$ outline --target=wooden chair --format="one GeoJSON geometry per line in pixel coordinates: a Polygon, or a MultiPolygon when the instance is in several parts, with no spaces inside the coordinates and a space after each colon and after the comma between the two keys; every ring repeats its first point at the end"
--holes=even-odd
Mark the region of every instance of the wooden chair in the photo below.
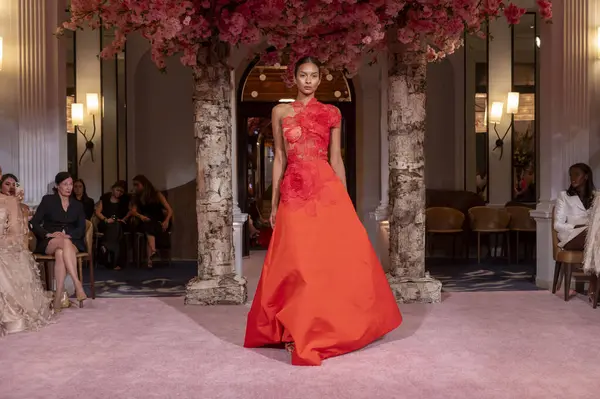
{"type": "MultiPolygon", "coordinates": [[[[516,236],[516,263],[519,264],[520,238],[520,234],[523,233],[531,235],[536,233],[536,224],[534,220],[530,215],[531,208],[523,206],[508,206],[504,209],[511,215],[510,219],[509,228],[511,232],[515,232],[516,236]]],[[[524,240],[524,252],[525,258],[527,261],[528,245],[528,241],[524,240]]]]}
{"type": "MultiPolygon", "coordinates": [[[[468,210],[471,228],[471,230],[477,234],[477,262],[480,263],[481,253],[481,235],[485,234],[489,236],[503,236],[507,251],[508,260],[510,261],[510,247],[509,232],[510,215],[505,209],[501,209],[483,206],[476,206],[478,207],[473,207],[468,210]]],[[[490,253],[491,253],[491,245],[488,245],[490,253]]]]}
{"type": "Polygon", "coordinates": [[[426,226],[427,242],[430,255],[433,253],[433,239],[435,235],[448,235],[452,236],[452,258],[455,258],[456,237],[464,234],[463,225],[466,216],[461,212],[455,209],[447,207],[431,207],[426,209],[426,226]]]}
{"type": "Polygon", "coordinates": [[[555,264],[552,291],[553,295],[559,288],[564,276],[564,300],[568,302],[571,282],[573,277],[585,279],[590,278],[581,270],[584,255],[583,251],[571,251],[561,249],[558,245],[559,241],[557,232],[554,227],[555,215],[555,211],[553,211],[552,222],[552,230],[553,257],[555,264]]]}
{"type": "MultiPolygon", "coordinates": [[[[86,227],[85,238],[86,252],[81,252],[77,253],[77,257],[78,275],[81,280],[83,277],[83,261],[88,262],[90,273],[90,286],[92,299],[95,299],[95,286],[93,260],[92,254],[93,246],[93,226],[91,222],[86,220],[86,227]]],[[[54,263],[55,259],[54,255],[36,254],[35,252],[33,255],[36,261],[42,265],[43,265],[44,274],[46,277],[46,290],[52,290],[53,274],[52,264],[54,263]]],[[[33,245],[35,248],[35,236],[31,233],[30,233],[33,237],[33,245]]],[[[80,307],[84,306],[81,302],[80,307]]]]}

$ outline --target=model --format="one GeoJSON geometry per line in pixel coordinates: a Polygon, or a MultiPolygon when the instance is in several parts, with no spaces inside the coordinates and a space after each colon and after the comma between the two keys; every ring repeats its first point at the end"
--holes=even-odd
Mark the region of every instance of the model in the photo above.
{"type": "Polygon", "coordinates": [[[283,345],[291,352],[293,365],[320,365],[323,359],[344,354],[362,348],[399,326],[402,320],[400,312],[383,270],[346,191],[345,172],[341,151],[341,113],[336,107],[318,102],[314,97],[321,80],[318,62],[310,56],[297,61],[294,72],[298,93],[296,102],[275,106],[272,112],[272,126],[275,149],[271,222],[274,227],[273,235],[267,252],[261,276],[248,318],[244,347],[283,345]]]}

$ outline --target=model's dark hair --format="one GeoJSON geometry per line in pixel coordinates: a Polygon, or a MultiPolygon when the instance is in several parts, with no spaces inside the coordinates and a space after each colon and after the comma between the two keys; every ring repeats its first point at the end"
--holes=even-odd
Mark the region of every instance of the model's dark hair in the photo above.
{"type": "Polygon", "coordinates": [[[146,176],[140,174],[135,176],[132,181],[140,183],[142,186],[142,192],[139,194],[135,194],[134,201],[136,205],[143,205],[151,203],[158,203],[160,200],[158,193],[158,191],[146,176]]]}
{"type": "Polygon", "coordinates": [[[296,63],[294,69],[294,76],[296,76],[298,72],[300,66],[306,64],[310,63],[315,65],[319,68],[321,68],[321,64],[318,60],[318,59],[312,56],[307,56],[300,58],[296,63]]]}
{"type": "MultiPolygon", "coordinates": [[[[588,164],[582,163],[576,163],[569,167],[569,172],[573,169],[579,169],[583,174],[587,176],[587,179],[584,187],[583,198],[581,198],[583,204],[586,209],[590,209],[593,203],[594,198],[595,186],[593,180],[593,174],[592,170],[588,164]]],[[[570,185],[567,191],[567,195],[572,196],[577,195],[577,192],[574,187],[570,185]]]]}
{"type": "Polygon", "coordinates": [[[125,191],[127,191],[127,182],[124,180],[118,180],[113,184],[111,188],[113,189],[116,188],[120,188],[125,191]]]}
{"type": "MultiPolygon", "coordinates": [[[[73,188],[77,182],[82,184],[83,191],[82,196],[82,200],[85,200],[89,198],[88,194],[87,193],[87,188],[85,182],[82,180],[84,179],[77,178],[79,179],[75,179],[73,183],[73,188]]],[[[71,196],[76,199],[76,195],[74,190],[73,189],[71,196]]]]}
{"type": "Polygon", "coordinates": [[[0,180],[0,185],[2,185],[5,181],[9,179],[12,179],[16,182],[14,183],[19,183],[19,181],[17,177],[13,174],[9,173],[5,174],[4,174],[0,180]]]}

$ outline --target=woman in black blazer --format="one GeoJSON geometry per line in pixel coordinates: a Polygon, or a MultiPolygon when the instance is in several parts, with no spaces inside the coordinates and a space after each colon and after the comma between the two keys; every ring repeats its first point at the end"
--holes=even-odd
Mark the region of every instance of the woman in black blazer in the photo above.
{"type": "Polygon", "coordinates": [[[55,182],[55,194],[44,196],[31,221],[31,227],[38,239],[36,253],[55,255],[55,277],[56,281],[55,304],[54,310],[59,312],[66,274],[70,274],[75,286],[77,300],[81,303],[87,298],[77,272],[77,262],[76,255],[78,251],[85,252],[85,244],[84,240],[86,227],[86,219],[82,203],[71,197],[73,186],[73,180],[68,172],[61,172],[56,175],[55,182]]]}

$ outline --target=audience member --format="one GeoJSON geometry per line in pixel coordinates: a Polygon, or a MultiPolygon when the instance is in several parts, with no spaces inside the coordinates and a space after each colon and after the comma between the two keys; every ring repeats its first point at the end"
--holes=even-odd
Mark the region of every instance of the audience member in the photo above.
{"type": "Polygon", "coordinates": [[[128,196],[126,194],[126,182],[122,180],[113,183],[111,192],[107,192],[101,197],[96,209],[95,213],[99,221],[98,227],[98,231],[104,235],[101,238],[100,250],[103,256],[105,265],[116,270],[121,270],[121,265],[126,265],[122,257],[127,254],[123,250],[123,234],[127,226],[127,222],[130,216],[128,196]]]}
{"type": "Polygon", "coordinates": [[[87,298],[77,272],[77,261],[76,256],[77,252],[86,250],[84,241],[86,226],[86,219],[82,203],[72,196],[73,188],[73,180],[68,172],[59,172],[55,178],[55,194],[44,196],[31,221],[32,228],[38,239],[36,252],[55,256],[55,277],[56,283],[55,308],[58,312],[61,308],[60,304],[66,275],[69,274],[73,281],[77,298],[80,303],[87,298]]]}
{"type": "Polygon", "coordinates": [[[86,186],[82,179],[76,179],[73,184],[73,197],[78,201],[82,203],[86,219],[90,221],[94,214],[95,206],[94,200],[89,197],[87,193],[86,186]]]}
{"type": "Polygon", "coordinates": [[[172,209],[163,194],[156,190],[152,183],[143,175],[138,175],[133,178],[134,194],[132,202],[132,215],[140,220],[141,231],[147,236],[148,266],[150,269],[157,254],[157,248],[163,248],[167,245],[170,245],[168,234],[173,213],[172,209]]]}

